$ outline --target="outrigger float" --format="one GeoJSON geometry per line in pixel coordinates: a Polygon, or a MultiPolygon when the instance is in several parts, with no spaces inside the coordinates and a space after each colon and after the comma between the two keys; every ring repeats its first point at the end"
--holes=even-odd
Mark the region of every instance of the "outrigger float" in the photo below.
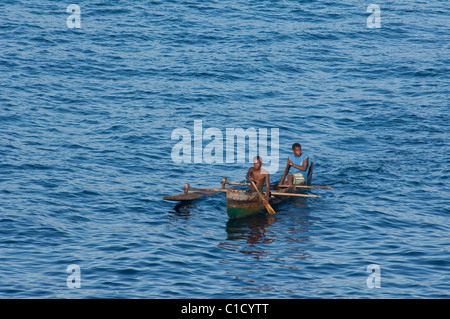
{"type": "Polygon", "coordinates": [[[271,206],[276,205],[291,197],[319,197],[321,196],[301,193],[308,189],[333,189],[332,187],[318,186],[310,186],[312,177],[313,163],[312,161],[307,179],[307,185],[271,185],[269,202],[266,206],[262,199],[263,195],[260,191],[252,192],[236,189],[236,186],[248,186],[252,184],[248,183],[240,183],[228,182],[226,177],[223,178],[221,183],[222,187],[217,189],[191,188],[189,184],[185,185],[183,194],[162,197],[164,200],[175,201],[191,201],[219,192],[226,192],[227,213],[230,219],[241,218],[253,215],[267,210],[270,215],[276,213],[271,206]],[[234,185],[231,187],[226,187],[226,185],[234,185]]]}

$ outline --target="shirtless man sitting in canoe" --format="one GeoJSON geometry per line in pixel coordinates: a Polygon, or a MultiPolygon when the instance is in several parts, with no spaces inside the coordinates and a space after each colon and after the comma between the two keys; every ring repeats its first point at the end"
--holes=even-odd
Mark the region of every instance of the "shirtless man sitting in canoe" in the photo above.
{"type": "MultiPolygon", "coordinates": [[[[262,159],[260,156],[256,156],[253,161],[254,167],[250,167],[246,176],[246,179],[254,182],[262,194],[264,190],[263,187],[265,182],[265,200],[267,205],[269,200],[270,190],[270,176],[269,172],[262,168],[262,159]]],[[[255,191],[253,185],[250,185],[249,190],[250,192],[255,191]]]]}

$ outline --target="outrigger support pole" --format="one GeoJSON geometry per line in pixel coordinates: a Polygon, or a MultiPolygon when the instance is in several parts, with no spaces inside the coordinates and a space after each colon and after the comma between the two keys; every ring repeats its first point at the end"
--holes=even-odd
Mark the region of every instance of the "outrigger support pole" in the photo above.
{"type": "Polygon", "coordinates": [[[227,177],[223,177],[221,184],[222,184],[222,189],[225,189],[225,185],[227,184],[227,177]]]}

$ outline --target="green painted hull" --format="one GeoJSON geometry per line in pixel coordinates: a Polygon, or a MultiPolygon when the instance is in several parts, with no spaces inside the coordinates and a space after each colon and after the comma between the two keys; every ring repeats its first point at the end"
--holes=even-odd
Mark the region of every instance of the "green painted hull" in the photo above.
{"type": "Polygon", "coordinates": [[[244,208],[227,208],[227,213],[229,217],[229,218],[234,219],[238,218],[242,218],[257,214],[258,213],[264,212],[264,210],[265,208],[250,209],[244,208]]]}
{"type": "MultiPolygon", "coordinates": [[[[230,189],[227,192],[227,213],[230,219],[242,218],[257,214],[266,212],[266,208],[262,202],[259,196],[256,192],[248,193],[236,192],[230,189]]],[[[279,196],[273,196],[269,201],[271,206],[275,205],[280,202],[287,199],[289,197],[279,196]]],[[[277,190],[277,192],[284,192],[291,193],[297,191],[293,188],[284,188],[281,190],[277,190]]]]}
{"type": "Polygon", "coordinates": [[[241,218],[256,214],[257,213],[264,210],[265,208],[259,196],[256,192],[249,193],[249,192],[244,193],[235,191],[230,188],[227,192],[227,213],[230,218],[241,218]]]}

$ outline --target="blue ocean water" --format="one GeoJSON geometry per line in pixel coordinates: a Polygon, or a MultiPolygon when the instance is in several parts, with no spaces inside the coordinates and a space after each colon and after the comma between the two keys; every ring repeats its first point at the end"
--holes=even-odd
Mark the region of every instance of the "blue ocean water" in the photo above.
{"type": "Polygon", "coordinates": [[[353,1],[228,0],[196,1],[181,0],[127,1],[89,0],[79,1],[81,28],[68,28],[68,4],[57,1],[3,0],[0,9],[0,298],[450,298],[449,151],[449,7],[445,1],[379,1],[381,28],[369,28],[367,23],[369,2],[353,1]],[[204,129],[249,128],[279,129],[280,167],[273,180],[280,179],[292,143],[300,142],[315,164],[312,185],[332,186],[335,190],[311,190],[321,198],[296,199],[281,204],[272,218],[262,214],[248,220],[228,220],[223,192],[186,205],[161,200],[164,195],[178,194],[186,182],[197,187],[217,188],[224,175],[231,181],[243,181],[250,163],[175,163],[170,154],[177,141],[171,139],[172,132],[179,127],[194,131],[194,120],[201,120],[204,129]],[[81,288],[68,288],[68,265],[80,266],[81,288]],[[379,266],[380,288],[369,288],[367,267],[374,264],[379,266]]]}

